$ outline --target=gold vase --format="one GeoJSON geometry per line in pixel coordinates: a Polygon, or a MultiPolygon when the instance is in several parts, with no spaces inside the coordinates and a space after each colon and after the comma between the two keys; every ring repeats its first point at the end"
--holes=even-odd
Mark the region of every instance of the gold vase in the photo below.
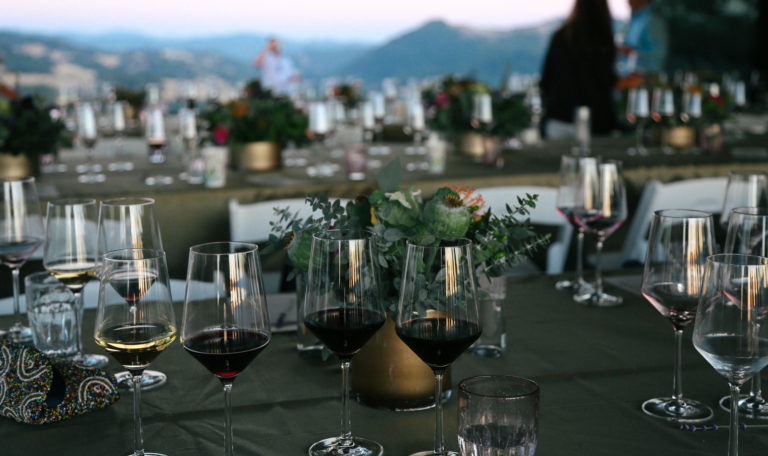
{"type": "MultiPolygon", "coordinates": [[[[427,408],[434,405],[435,378],[432,369],[428,366],[402,342],[396,334],[393,320],[388,318],[382,327],[352,359],[351,389],[359,402],[370,406],[398,410],[410,410],[427,408]]],[[[444,374],[443,389],[444,395],[450,394],[451,376],[449,367],[444,374]]]]}
{"type": "Polygon", "coordinates": [[[14,155],[7,153],[0,153],[0,177],[5,178],[15,178],[28,176],[32,176],[38,174],[39,168],[39,163],[25,155],[14,155]]]}
{"type": "Polygon", "coordinates": [[[695,137],[695,132],[690,126],[677,126],[662,133],[662,143],[667,144],[677,149],[687,149],[694,145],[695,137]]]}
{"type": "Polygon", "coordinates": [[[280,148],[276,142],[258,141],[260,142],[252,142],[243,144],[239,159],[239,166],[244,169],[255,171],[269,171],[279,168],[280,164],[280,148]]]}
{"type": "Polygon", "coordinates": [[[456,148],[460,153],[468,156],[479,162],[483,160],[485,152],[485,147],[483,135],[471,132],[462,134],[457,137],[455,142],[456,148]]]}

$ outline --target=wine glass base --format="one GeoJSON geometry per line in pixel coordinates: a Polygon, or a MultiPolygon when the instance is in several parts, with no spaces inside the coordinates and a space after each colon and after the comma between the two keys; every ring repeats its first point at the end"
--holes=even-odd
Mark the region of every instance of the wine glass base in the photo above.
{"type": "Polygon", "coordinates": [[[359,437],[353,437],[343,440],[338,437],[333,437],[316,442],[309,447],[308,452],[308,456],[378,456],[383,455],[383,447],[378,443],[374,441],[359,437]]]}
{"type": "Polygon", "coordinates": [[[586,293],[584,294],[577,294],[573,296],[573,300],[578,303],[588,306],[601,307],[614,307],[623,304],[623,298],[619,296],[616,296],[605,293],[586,293]]]}
{"type": "Polygon", "coordinates": [[[106,367],[108,363],[108,359],[105,355],[89,354],[83,354],[76,357],[74,361],[78,366],[89,368],[96,368],[100,369],[106,367]]]}
{"type": "Polygon", "coordinates": [[[446,450],[445,452],[439,453],[435,453],[434,450],[429,450],[427,451],[423,451],[415,453],[413,453],[409,456],[461,456],[460,454],[454,451],[446,450]]]}
{"type": "MultiPolygon", "coordinates": [[[[740,397],[738,405],[739,416],[747,419],[768,420],[768,402],[761,398],[762,400],[757,400],[752,396],[744,395],[740,397]]],[[[724,396],[718,403],[723,410],[730,412],[730,407],[731,403],[730,396],[724,396]]]]}
{"type": "MultiPolygon", "coordinates": [[[[145,391],[152,390],[165,384],[167,380],[167,376],[161,372],[153,370],[145,370],[142,375],[140,382],[140,390],[145,391]]],[[[118,386],[121,389],[133,391],[132,375],[129,371],[122,371],[115,374],[118,386]]]]}
{"type": "MultiPolygon", "coordinates": [[[[142,454],[145,456],[167,456],[164,454],[150,452],[143,452],[142,454]]],[[[137,453],[132,453],[128,455],[126,456],[136,456],[137,453]]]]}
{"type": "Polygon", "coordinates": [[[666,397],[662,398],[655,398],[645,401],[642,405],[643,412],[650,416],[668,421],[680,423],[699,423],[707,421],[713,417],[713,410],[703,403],[689,399],[682,399],[682,405],[678,405],[671,397],[666,397]]]}
{"type": "Polygon", "coordinates": [[[81,183],[91,184],[92,183],[102,183],[106,181],[106,177],[104,174],[96,173],[90,173],[86,174],[82,174],[78,176],[78,182],[81,183]]]}
{"type": "Polygon", "coordinates": [[[594,286],[593,284],[582,279],[568,280],[566,279],[556,282],[555,287],[556,290],[561,291],[571,292],[575,294],[580,295],[590,294],[594,291],[594,286]]]}
{"type": "Polygon", "coordinates": [[[6,337],[13,342],[18,343],[29,343],[33,341],[31,328],[24,326],[14,326],[8,330],[6,334],[6,337]]]}

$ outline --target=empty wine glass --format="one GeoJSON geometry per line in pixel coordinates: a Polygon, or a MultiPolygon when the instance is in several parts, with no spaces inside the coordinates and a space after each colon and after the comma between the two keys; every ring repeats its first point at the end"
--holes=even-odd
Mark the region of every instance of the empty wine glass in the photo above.
{"type": "MultiPolygon", "coordinates": [[[[98,234],[99,250],[102,254],[113,251],[124,249],[151,249],[163,252],[163,246],[160,229],[156,214],[154,200],[150,198],[136,197],[110,198],[101,202],[99,211],[98,234]]],[[[163,385],[167,380],[167,376],[163,373],[156,370],[145,369],[141,378],[141,386],[144,391],[163,385]]],[[[120,387],[128,389],[132,388],[132,376],[130,372],[125,371],[115,374],[120,387]]]]}
{"type": "Polygon", "coordinates": [[[628,96],[627,111],[626,117],[630,122],[635,124],[635,145],[628,148],[627,152],[629,156],[639,155],[643,156],[648,155],[648,151],[644,144],[645,136],[645,127],[650,114],[649,105],[649,96],[647,88],[640,88],[629,90],[628,96]]]}
{"type": "MultiPolygon", "coordinates": [[[[720,218],[720,224],[723,230],[727,230],[729,225],[729,218],[732,213],[732,209],[743,207],[768,207],[768,173],[757,171],[734,170],[729,172],[723,207],[720,218]]],[[[745,252],[731,252],[725,251],[722,253],[747,253],[745,252]]]]}
{"type": "MultiPolygon", "coordinates": [[[[742,208],[733,208],[730,213],[729,222],[723,253],[748,254],[768,257],[768,208],[762,207],[744,207],[742,208]]],[[[768,401],[762,396],[761,381],[761,374],[758,370],[753,376],[750,383],[750,390],[748,395],[740,397],[738,404],[738,410],[744,417],[752,419],[768,419],[768,401]]],[[[719,402],[722,409],[730,410],[730,396],[725,396],[719,402]]]]}
{"type": "Polygon", "coordinates": [[[2,190],[0,190],[0,261],[12,270],[14,324],[7,330],[0,330],[0,338],[7,335],[14,342],[30,342],[32,338],[32,333],[29,327],[22,325],[19,297],[20,293],[20,268],[39,247],[44,242],[44,230],[40,210],[40,204],[34,177],[27,177],[16,179],[2,179],[2,190]]]}
{"type": "Polygon", "coordinates": [[[561,156],[560,177],[556,200],[556,209],[573,227],[576,231],[577,249],[575,278],[558,281],[555,285],[556,289],[567,291],[580,295],[587,294],[594,288],[593,284],[586,281],[583,274],[583,260],[584,228],[575,220],[574,211],[577,200],[577,192],[579,187],[580,165],[582,161],[588,166],[596,160],[595,158],[572,155],[561,156]]]}
{"type": "Polygon", "coordinates": [[[712,410],[700,402],[683,397],[681,351],[683,330],[696,316],[706,259],[713,253],[714,237],[712,213],[699,211],[674,209],[655,211],[651,221],[648,246],[641,288],[642,294],[656,309],[672,323],[675,339],[673,382],[673,396],[649,399],[642,404],[642,410],[650,416],[683,423],[696,423],[705,421],[713,416],[712,410]]]}
{"type": "Polygon", "coordinates": [[[435,422],[434,449],[416,453],[412,456],[445,455],[458,455],[453,451],[446,451],[443,427],[442,387],[444,371],[456,359],[480,336],[481,331],[471,250],[473,245],[467,238],[451,242],[444,242],[438,246],[421,246],[408,243],[401,285],[401,290],[396,321],[396,332],[400,339],[433,370],[435,377],[435,422]]]}
{"type": "Polygon", "coordinates": [[[703,278],[698,312],[694,326],[693,343],[697,350],[729,383],[731,395],[731,405],[728,452],[728,456],[738,456],[738,403],[740,388],[748,379],[768,364],[768,258],[752,255],[730,254],[720,254],[708,257],[703,278]]]}
{"type": "Polygon", "coordinates": [[[98,207],[94,199],[86,198],[70,198],[48,202],[46,216],[46,239],[43,258],[43,264],[46,270],[71,290],[75,297],[76,347],[77,351],[74,360],[77,364],[88,367],[105,367],[108,362],[107,356],[83,353],[82,329],[83,301],[82,291],[88,281],[95,277],[99,268],[98,233],[98,207]]]}
{"type": "Polygon", "coordinates": [[[110,114],[109,118],[111,127],[115,138],[115,157],[118,161],[109,163],[107,167],[109,171],[131,171],[135,168],[132,161],[123,160],[125,153],[124,135],[126,127],[126,101],[115,101],[110,106],[110,114]]]}
{"type": "Polygon", "coordinates": [[[257,245],[244,243],[216,242],[191,247],[190,251],[181,337],[183,348],[219,379],[223,385],[225,402],[225,455],[230,456],[234,455],[234,447],[231,420],[231,392],[234,380],[270,342],[271,334],[257,245]]]}
{"type": "Polygon", "coordinates": [[[94,109],[92,104],[88,102],[82,102],[77,105],[77,134],[86,151],[86,157],[87,163],[76,166],[76,172],[81,173],[78,177],[78,182],[83,183],[99,183],[106,181],[106,176],[101,173],[102,169],[101,165],[94,163],[95,159],[95,148],[98,138],[97,124],[94,109]]]}
{"type": "Polygon", "coordinates": [[[165,254],[161,251],[145,249],[128,249],[109,252],[102,257],[98,305],[94,333],[95,342],[103,348],[131,373],[133,382],[134,456],[162,456],[144,451],[141,420],[141,384],[142,373],[157,356],[175,340],[177,332],[170,290],[165,254]]]}
{"type": "Polygon", "coordinates": [[[309,447],[309,456],[344,455],[376,456],[383,454],[383,446],[371,440],[352,435],[349,408],[349,373],[351,359],[384,323],[386,316],[382,302],[379,298],[380,288],[378,283],[377,256],[373,251],[373,243],[368,235],[354,230],[331,230],[314,234],[312,241],[305,298],[302,318],[305,326],[321,340],[341,360],[342,382],[341,436],[320,440],[309,447]]]}
{"type": "Polygon", "coordinates": [[[574,207],[574,216],[578,224],[582,226],[586,232],[595,234],[596,238],[595,275],[595,284],[594,289],[583,294],[576,294],[573,299],[579,303],[601,307],[620,305],[623,301],[622,297],[608,294],[604,292],[603,287],[601,257],[603,246],[606,238],[614,232],[627,218],[627,204],[624,184],[621,174],[621,163],[617,161],[609,161],[598,164],[596,159],[583,158],[580,164],[579,186],[576,195],[576,203],[574,207]]]}

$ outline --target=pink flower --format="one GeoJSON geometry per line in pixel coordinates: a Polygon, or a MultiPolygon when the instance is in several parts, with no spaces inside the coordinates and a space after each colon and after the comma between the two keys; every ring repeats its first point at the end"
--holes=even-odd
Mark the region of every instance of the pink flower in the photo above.
{"type": "Polygon", "coordinates": [[[217,125],[212,129],[213,138],[216,144],[223,145],[227,143],[228,136],[229,134],[229,130],[226,126],[222,125],[217,125]]]}

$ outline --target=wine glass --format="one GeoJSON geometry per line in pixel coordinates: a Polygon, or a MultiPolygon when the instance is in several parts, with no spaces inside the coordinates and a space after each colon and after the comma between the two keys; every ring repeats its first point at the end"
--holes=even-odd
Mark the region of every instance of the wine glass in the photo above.
{"type": "Polygon", "coordinates": [[[126,127],[126,102],[122,101],[115,101],[110,106],[110,121],[112,130],[115,137],[115,157],[118,161],[113,162],[108,165],[108,170],[113,171],[131,171],[135,168],[133,162],[119,159],[124,158],[125,147],[124,135],[126,127]]]}
{"type": "Polygon", "coordinates": [[[20,268],[44,241],[44,230],[40,210],[40,206],[34,177],[2,179],[2,189],[0,193],[0,261],[12,270],[14,324],[7,330],[0,331],[0,339],[7,334],[13,342],[29,342],[33,339],[30,328],[22,325],[19,299],[20,289],[20,268]]]}
{"type": "MultiPolygon", "coordinates": [[[[98,232],[99,251],[103,254],[112,251],[124,249],[150,249],[163,251],[162,239],[153,199],[140,197],[121,197],[101,201],[99,213],[98,232]]],[[[148,390],[163,385],[167,380],[167,376],[160,371],[145,369],[141,379],[141,389],[148,390]]],[[[125,371],[115,374],[119,387],[128,389],[132,388],[132,376],[130,372],[125,371]]]]}
{"type": "MultiPolygon", "coordinates": [[[[723,253],[748,254],[768,257],[768,208],[762,207],[743,207],[741,208],[733,208],[730,213],[729,224],[723,253]]],[[[758,370],[752,377],[749,394],[740,398],[738,404],[738,409],[742,416],[752,419],[768,419],[768,401],[762,396],[761,385],[761,374],[758,370]]],[[[730,396],[725,396],[719,402],[722,409],[730,410],[730,396]]]]}
{"type": "Polygon", "coordinates": [[[720,254],[708,257],[704,272],[698,314],[694,325],[693,338],[694,347],[716,370],[728,380],[731,396],[730,429],[728,451],[728,456],[738,456],[738,399],[741,385],[768,364],[768,258],[752,255],[730,254],[720,254]]]}
{"type": "Polygon", "coordinates": [[[574,209],[575,220],[588,232],[596,235],[595,285],[593,290],[582,294],[576,294],[573,299],[577,302],[600,307],[607,307],[619,305],[624,301],[620,296],[616,296],[605,293],[603,289],[601,258],[604,241],[627,219],[627,205],[625,189],[621,173],[621,163],[617,161],[608,161],[598,164],[597,160],[584,158],[580,163],[580,174],[574,209]]]}
{"type": "Polygon", "coordinates": [[[645,127],[650,114],[649,105],[649,96],[647,88],[640,88],[630,90],[628,95],[627,112],[627,118],[630,122],[635,124],[635,145],[628,148],[627,152],[629,156],[639,155],[644,156],[648,155],[648,151],[644,144],[645,134],[645,127]]]}
{"type": "MultiPolygon", "coordinates": [[[[146,115],[145,135],[148,148],[148,159],[151,164],[164,164],[167,160],[167,139],[163,109],[158,104],[152,104],[147,108],[146,115]]],[[[153,186],[156,185],[168,185],[173,183],[173,177],[162,174],[148,176],[145,180],[145,184],[153,186]]]]}
{"type": "Polygon", "coordinates": [[[76,353],[74,361],[81,366],[103,368],[108,364],[108,358],[103,355],[83,353],[82,329],[83,303],[82,291],[87,282],[96,275],[99,268],[97,235],[98,217],[96,200],[88,198],[72,198],[48,202],[46,214],[46,239],[43,258],[43,265],[47,271],[71,290],[75,297],[76,321],[76,353]]]}
{"type": "Polygon", "coordinates": [[[271,334],[257,246],[249,243],[217,242],[193,246],[190,250],[181,338],[183,348],[219,379],[223,385],[225,402],[225,455],[234,455],[234,448],[231,421],[231,392],[234,380],[270,342],[271,334]]]}
{"type": "Polygon", "coordinates": [[[106,181],[106,176],[101,173],[102,169],[101,165],[94,163],[95,157],[95,146],[98,139],[97,124],[94,109],[92,104],[88,102],[82,102],[77,105],[76,111],[77,113],[77,134],[86,151],[86,157],[87,163],[76,166],[76,172],[81,173],[78,177],[78,182],[83,183],[99,183],[106,181]]]}
{"type": "Polygon", "coordinates": [[[588,165],[596,160],[595,158],[572,155],[561,156],[560,177],[556,200],[556,209],[574,228],[577,234],[576,238],[577,242],[576,273],[574,279],[566,279],[558,281],[555,286],[558,290],[569,291],[580,295],[589,293],[594,288],[593,284],[586,281],[583,275],[583,258],[584,228],[575,221],[574,210],[577,199],[577,191],[579,187],[580,165],[582,161],[588,165]]]}
{"type": "MultiPolygon", "coordinates": [[[[768,174],[764,172],[754,171],[733,170],[729,172],[723,207],[720,218],[720,224],[724,231],[728,229],[729,223],[729,218],[732,214],[732,209],[742,207],[764,207],[768,206],[768,174]]],[[[724,251],[724,253],[747,253],[745,252],[734,252],[724,251]]]]}
{"type": "Polygon", "coordinates": [[[383,446],[371,440],[352,435],[349,408],[349,383],[348,379],[351,359],[384,323],[386,316],[380,294],[376,257],[373,251],[373,242],[367,234],[352,230],[329,230],[315,234],[312,240],[305,300],[302,318],[306,327],[341,359],[342,387],[341,434],[337,437],[327,438],[314,443],[309,448],[309,456],[340,455],[360,455],[375,456],[383,454],[383,446]]]}
{"type": "Polygon", "coordinates": [[[696,423],[705,421],[713,416],[712,410],[700,402],[683,397],[681,377],[682,373],[681,352],[683,330],[696,316],[706,258],[712,254],[714,244],[713,217],[711,213],[692,210],[671,209],[655,211],[652,217],[649,235],[649,241],[641,287],[642,294],[656,309],[672,323],[675,339],[673,382],[673,395],[669,397],[654,398],[643,402],[642,409],[649,416],[682,423],[696,423]]]}
{"type": "Polygon", "coordinates": [[[437,246],[421,246],[408,243],[401,285],[401,290],[396,321],[396,334],[433,370],[435,377],[435,430],[433,451],[416,452],[413,456],[441,455],[458,455],[452,451],[446,451],[443,432],[442,391],[443,376],[446,368],[480,336],[481,331],[472,258],[472,243],[465,238],[450,242],[444,242],[437,246]]]}
{"type": "Polygon", "coordinates": [[[157,356],[175,340],[177,332],[171,297],[165,254],[161,251],[146,249],[125,249],[106,253],[102,258],[98,304],[94,335],[95,342],[103,348],[131,373],[133,382],[134,456],[161,456],[156,453],[144,452],[140,411],[142,373],[157,356]]]}

